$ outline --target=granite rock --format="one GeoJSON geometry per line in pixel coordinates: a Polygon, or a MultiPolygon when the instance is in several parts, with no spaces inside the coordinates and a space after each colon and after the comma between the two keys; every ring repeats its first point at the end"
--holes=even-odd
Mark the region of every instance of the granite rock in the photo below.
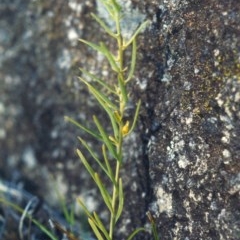
{"type": "MultiPolygon", "coordinates": [[[[149,228],[146,212],[150,211],[155,218],[160,239],[188,239],[195,240],[240,239],[240,147],[239,143],[240,123],[240,3],[233,0],[181,0],[151,0],[141,1],[133,0],[123,2],[141,19],[146,18],[151,21],[150,26],[138,37],[139,49],[135,83],[131,85],[132,102],[142,99],[142,106],[137,131],[127,140],[125,156],[127,160],[123,173],[126,191],[126,210],[118,227],[117,239],[125,239],[128,234],[137,227],[145,226],[149,228]]],[[[0,4],[0,122],[0,178],[19,185],[32,194],[40,196],[52,207],[59,206],[58,198],[54,190],[55,183],[68,202],[73,202],[76,196],[83,196],[93,209],[103,209],[98,194],[75,154],[75,149],[80,146],[76,137],[83,133],[63,120],[65,114],[85,123],[94,113],[104,120],[101,112],[88,92],[78,81],[79,67],[83,67],[98,74],[108,74],[110,68],[101,57],[78,42],[78,37],[97,42],[107,38],[90,16],[90,12],[95,12],[97,7],[94,1],[71,0],[67,1],[32,0],[23,2],[18,0],[4,1],[0,4]]],[[[152,239],[148,233],[140,234],[136,239],[152,239]]],[[[105,212],[101,210],[101,216],[105,217],[105,212]]],[[[8,236],[4,239],[13,239],[13,236],[8,236]]],[[[94,146],[98,147],[98,143],[92,142],[94,146]]]]}

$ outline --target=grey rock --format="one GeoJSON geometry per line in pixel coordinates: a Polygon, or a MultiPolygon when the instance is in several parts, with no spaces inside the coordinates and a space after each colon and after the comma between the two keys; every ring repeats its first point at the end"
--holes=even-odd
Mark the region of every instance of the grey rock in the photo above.
{"type": "MultiPolygon", "coordinates": [[[[126,192],[126,210],[120,223],[117,239],[125,239],[128,234],[137,227],[145,226],[150,227],[145,212],[150,211],[156,220],[160,239],[186,239],[197,240],[240,239],[240,196],[239,192],[240,152],[240,103],[240,64],[239,59],[240,39],[240,2],[232,0],[214,0],[210,1],[186,0],[157,1],[153,0],[140,1],[132,0],[132,7],[151,21],[149,28],[138,38],[139,46],[138,63],[136,73],[136,83],[131,86],[133,102],[141,98],[142,103],[138,129],[126,144],[126,164],[123,174],[126,192]]],[[[98,194],[75,154],[74,149],[79,146],[76,137],[83,133],[64,121],[64,114],[86,123],[93,113],[104,119],[95,103],[84,87],[78,81],[79,67],[83,67],[96,73],[108,73],[108,67],[102,58],[78,42],[77,38],[82,38],[97,42],[106,38],[89,15],[91,11],[96,11],[93,1],[20,1],[2,1],[0,8],[0,177],[15,183],[31,182],[36,186],[25,190],[41,196],[52,206],[58,206],[59,202],[53,190],[53,176],[70,203],[78,195],[94,200],[96,209],[103,209],[98,194]],[[31,162],[28,156],[34,156],[31,162]]],[[[136,239],[152,239],[147,232],[139,235],[136,239]]],[[[92,142],[93,146],[100,147],[97,143],[92,142]]]]}

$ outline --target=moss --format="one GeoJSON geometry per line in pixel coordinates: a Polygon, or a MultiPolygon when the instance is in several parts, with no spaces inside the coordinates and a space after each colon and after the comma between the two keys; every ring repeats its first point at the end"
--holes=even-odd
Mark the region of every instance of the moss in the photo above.
{"type": "Polygon", "coordinates": [[[214,60],[214,64],[209,61],[204,65],[197,66],[200,67],[202,73],[192,78],[190,90],[185,90],[182,95],[180,101],[181,109],[184,111],[190,108],[195,116],[202,117],[206,114],[211,114],[215,107],[216,98],[218,95],[226,85],[226,79],[237,79],[237,81],[240,81],[240,64],[238,56],[236,50],[227,55],[219,54],[214,60]]]}
{"type": "Polygon", "coordinates": [[[198,76],[193,77],[191,83],[190,81],[191,86],[191,90],[185,90],[182,95],[180,101],[181,109],[184,111],[191,109],[193,114],[195,115],[202,116],[205,114],[209,113],[213,110],[214,104],[213,102],[221,88],[223,84],[223,80],[219,81],[219,79],[212,77],[212,73],[211,69],[208,64],[201,69],[203,73],[198,76]]]}
{"type": "Polygon", "coordinates": [[[217,65],[217,70],[219,71],[219,75],[218,78],[223,78],[221,79],[228,78],[234,78],[238,79],[239,82],[240,80],[240,63],[239,52],[236,51],[238,50],[235,50],[227,54],[222,53],[217,56],[215,63],[216,67],[217,65]]]}

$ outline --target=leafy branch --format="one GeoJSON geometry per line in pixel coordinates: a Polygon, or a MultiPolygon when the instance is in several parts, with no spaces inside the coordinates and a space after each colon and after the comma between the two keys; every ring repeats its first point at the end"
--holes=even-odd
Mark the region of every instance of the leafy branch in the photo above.
{"type": "MultiPolygon", "coordinates": [[[[115,30],[110,29],[105,22],[96,15],[92,14],[93,17],[105,31],[106,33],[116,41],[116,50],[113,52],[102,42],[98,44],[93,43],[86,40],[80,39],[80,41],[96,51],[104,55],[108,62],[114,74],[116,79],[115,83],[111,84],[97,76],[81,68],[82,76],[91,79],[91,82],[86,80],[84,77],[79,77],[80,81],[85,84],[89,91],[95,98],[98,103],[103,109],[108,117],[112,129],[107,131],[101,123],[97,116],[93,116],[93,122],[95,126],[95,130],[90,129],[68,117],[66,119],[102,143],[102,155],[101,159],[83,138],[78,138],[82,145],[90,154],[100,168],[110,181],[112,185],[111,190],[108,190],[97,170],[92,167],[80,149],[77,150],[77,154],[88,172],[94,181],[99,190],[103,200],[110,214],[109,220],[109,224],[106,228],[96,211],[91,213],[87,208],[84,202],[80,198],[78,201],[88,217],[88,221],[97,239],[102,240],[112,240],[114,235],[115,226],[122,214],[124,205],[124,192],[122,180],[120,174],[120,170],[123,165],[123,140],[134,130],[137,120],[141,102],[139,100],[136,106],[135,113],[132,121],[126,121],[124,118],[126,107],[129,101],[129,93],[126,85],[133,79],[135,69],[137,49],[136,40],[137,35],[145,28],[148,23],[147,21],[141,24],[132,35],[131,39],[125,39],[122,35],[120,23],[124,16],[121,7],[116,0],[99,0],[103,5],[107,11],[110,17],[109,19],[115,23],[115,30]],[[129,66],[125,65],[124,53],[131,45],[131,61],[129,66]]],[[[128,239],[132,239],[139,231],[143,231],[145,228],[139,228],[132,233],[128,239]]]]}

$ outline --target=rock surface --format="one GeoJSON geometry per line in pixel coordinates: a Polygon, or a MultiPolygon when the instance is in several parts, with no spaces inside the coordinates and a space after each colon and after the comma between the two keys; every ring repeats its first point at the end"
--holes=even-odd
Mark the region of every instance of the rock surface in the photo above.
{"type": "MultiPolygon", "coordinates": [[[[132,7],[151,21],[149,28],[138,38],[139,50],[136,83],[131,86],[133,100],[142,99],[142,107],[138,129],[127,144],[126,156],[129,160],[123,173],[126,187],[126,211],[120,224],[117,239],[124,239],[136,227],[147,225],[146,213],[149,209],[156,220],[160,239],[207,240],[240,239],[240,75],[240,3],[233,0],[181,0],[160,1],[150,0],[142,1],[132,0],[132,7]]],[[[74,149],[79,146],[76,137],[83,133],[64,121],[63,116],[67,115],[86,123],[93,113],[101,116],[101,112],[95,105],[93,99],[78,81],[79,66],[100,74],[107,74],[108,67],[101,57],[78,42],[78,37],[97,42],[106,38],[97,25],[90,17],[90,12],[96,11],[95,1],[72,1],[24,1],[3,1],[0,6],[0,178],[22,185],[25,190],[42,197],[50,205],[56,207],[59,203],[54,188],[54,182],[69,203],[78,195],[85,198],[93,209],[98,209],[102,206],[97,193],[75,154],[74,149]]],[[[139,236],[135,239],[151,239],[147,233],[139,236]]],[[[6,235],[5,239],[14,239],[6,235]]]]}

